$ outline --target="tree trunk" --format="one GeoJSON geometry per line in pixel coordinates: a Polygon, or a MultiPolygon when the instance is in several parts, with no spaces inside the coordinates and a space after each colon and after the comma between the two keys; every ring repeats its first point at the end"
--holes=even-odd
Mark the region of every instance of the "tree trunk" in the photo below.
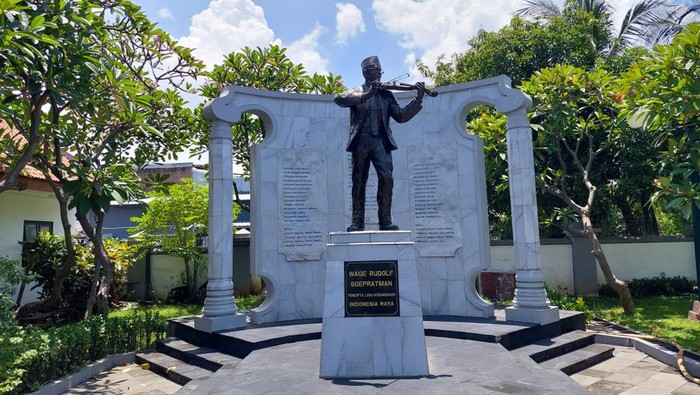
{"type": "Polygon", "coordinates": [[[632,208],[629,203],[626,197],[622,196],[615,196],[615,202],[622,214],[628,236],[642,236],[638,221],[637,217],[634,213],[632,208]]]}
{"type": "Polygon", "coordinates": [[[98,237],[99,241],[95,250],[95,262],[100,261],[100,265],[102,268],[102,273],[96,295],[96,306],[98,314],[105,314],[109,313],[109,298],[112,281],[114,277],[114,272],[115,270],[113,262],[109,257],[103,244],[101,233],[98,237]]]}
{"type": "Polygon", "coordinates": [[[87,236],[93,244],[93,249],[95,270],[86,307],[85,317],[92,315],[94,309],[101,314],[105,314],[109,312],[109,294],[115,269],[113,263],[109,258],[103,243],[101,231],[104,220],[104,213],[100,212],[96,214],[96,225],[92,226],[89,222],[86,216],[80,215],[76,216],[87,236]]]}
{"type": "Polygon", "coordinates": [[[184,264],[185,268],[185,277],[186,287],[188,291],[187,296],[188,301],[191,299],[195,292],[194,288],[195,286],[193,282],[192,276],[192,272],[189,257],[183,257],[184,264]]]}
{"type": "Polygon", "coordinates": [[[633,302],[627,283],[619,279],[613,274],[596,233],[593,229],[590,217],[584,214],[582,216],[582,220],[585,233],[591,242],[592,248],[592,253],[602,271],[607,284],[618,293],[619,299],[625,313],[628,314],[633,314],[635,309],[634,308],[633,302]]]}

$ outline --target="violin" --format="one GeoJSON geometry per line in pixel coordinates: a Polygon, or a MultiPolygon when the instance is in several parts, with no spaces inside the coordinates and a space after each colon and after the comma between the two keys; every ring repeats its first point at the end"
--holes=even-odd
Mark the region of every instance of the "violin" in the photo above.
{"type": "MultiPolygon", "coordinates": [[[[381,89],[399,91],[403,91],[418,90],[417,86],[413,84],[399,83],[381,83],[377,86],[381,89]]],[[[424,92],[429,96],[434,97],[438,96],[438,92],[425,88],[424,92]]]]}

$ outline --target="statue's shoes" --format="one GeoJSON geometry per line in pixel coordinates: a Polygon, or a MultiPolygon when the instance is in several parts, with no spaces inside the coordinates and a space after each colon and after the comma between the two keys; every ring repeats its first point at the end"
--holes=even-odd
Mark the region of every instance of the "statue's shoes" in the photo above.
{"type": "Polygon", "coordinates": [[[397,225],[393,224],[389,224],[387,225],[380,225],[379,230],[386,231],[394,231],[399,230],[399,227],[397,225]]]}
{"type": "Polygon", "coordinates": [[[347,232],[352,232],[363,231],[364,229],[364,227],[359,226],[352,224],[354,225],[350,225],[347,229],[347,232]]]}

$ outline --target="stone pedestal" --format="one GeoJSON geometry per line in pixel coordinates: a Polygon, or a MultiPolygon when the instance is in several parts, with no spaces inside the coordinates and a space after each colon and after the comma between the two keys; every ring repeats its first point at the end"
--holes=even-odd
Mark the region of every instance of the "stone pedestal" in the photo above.
{"type": "Polygon", "coordinates": [[[700,320],[700,301],[696,300],[693,304],[692,311],[691,309],[688,313],[688,319],[697,321],[700,320]]]}
{"type": "Polygon", "coordinates": [[[344,232],[330,233],[323,318],[320,369],[320,378],[340,378],[421,377],[429,374],[414,248],[410,238],[411,231],[367,231],[350,233],[344,232]]]}

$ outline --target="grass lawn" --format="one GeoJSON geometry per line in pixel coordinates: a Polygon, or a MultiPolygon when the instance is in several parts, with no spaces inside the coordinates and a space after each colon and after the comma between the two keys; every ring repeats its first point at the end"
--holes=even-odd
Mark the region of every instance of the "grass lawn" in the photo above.
{"type": "Polygon", "coordinates": [[[135,312],[141,314],[146,312],[157,313],[164,318],[171,318],[184,316],[199,315],[202,311],[202,305],[168,304],[147,305],[135,304],[129,304],[128,306],[122,309],[116,309],[109,312],[109,317],[127,317],[131,315],[135,312]]]}
{"type": "MultiPolygon", "coordinates": [[[[155,305],[129,304],[126,308],[111,310],[108,317],[127,317],[135,312],[141,314],[147,311],[154,313],[158,312],[160,316],[167,319],[176,317],[198,315],[202,314],[202,305],[190,304],[159,304],[155,305]]],[[[249,296],[236,298],[236,305],[241,310],[246,310],[257,307],[261,301],[261,295],[251,295],[249,296]]]]}
{"type": "Polygon", "coordinates": [[[635,315],[626,316],[617,299],[599,298],[585,298],[586,304],[594,312],[594,316],[617,323],[643,333],[664,339],[671,340],[693,351],[700,352],[700,322],[687,320],[688,311],[692,308],[693,300],[697,299],[696,295],[690,296],[667,296],[639,297],[634,299],[635,315]]]}

